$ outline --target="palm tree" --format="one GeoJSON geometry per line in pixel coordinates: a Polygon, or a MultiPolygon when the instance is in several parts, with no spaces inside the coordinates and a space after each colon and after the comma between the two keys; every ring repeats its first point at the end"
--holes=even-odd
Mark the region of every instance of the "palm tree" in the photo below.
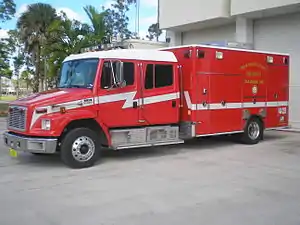
{"type": "Polygon", "coordinates": [[[26,94],[30,93],[29,92],[29,88],[31,85],[31,81],[32,81],[30,77],[31,74],[30,73],[28,70],[23,70],[25,71],[22,71],[20,78],[21,80],[25,82],[26,86],[26,91],[27,93],[26,94]]]}
{"type": "Polygon", "coordinates": [[[7,21],[12,19],[16,11],[16,5],[14,1],[15,0],[2,0],[4,1],[0,1],[0,21],[3,22],[7,21]]]}
{"type": "Polygon", "coordinates": [[[19,83],[20,77],[20,70],[24,63],[24,55],[20,52],[16,55],[18,56],[13,57],[14,73],[17,78],[16,93],[18,99],[19,96],[19,87],[20,81],[19,83]]]}
{"type": "Polygon", "coordinates": [[[48,34],[47,30],[50,25],[53,21],[57,19],[56,11],[51,5],[42,3],[35,3],[30,5],[29,5],[27,10],[20,16],[17,22],[17,28],[20,30],[21,38],[25,44],[25,50],[32,55],[35,66],[35,75],[33,87],[33,92],[39,92],[40,74],[41,54],[42,46],[44,46],[47,40],[49,34],[48,34]]]}
{"type": "Polygon", "coordinates": [[[79,53],[81,49],[88,46],[93,44],[89,37],[92,37],[92,30],[89,25],[83,24],[76,20],[71,20],[64,14],[66,13],[61,12],[61,18],[54,21],[48,28],[49,36],[47,40],[47,46],[44,50],[44,54],[48,56],[47,65],[49,69],[47,76],[52,82],[58,76],[58,72],[61,66],[62,61],[71,54],[79,53]]]}
{"type": "Polygon", "coordinates": [[[101,43],[102,40],[106,33],[105,18],[106,14],[105,10],[104,12],[99,12],[94,6],[88,5],[83,8],[89,18],[90,21],[92,25],[92,32],[88,38],[96,44],[101,43]]]}

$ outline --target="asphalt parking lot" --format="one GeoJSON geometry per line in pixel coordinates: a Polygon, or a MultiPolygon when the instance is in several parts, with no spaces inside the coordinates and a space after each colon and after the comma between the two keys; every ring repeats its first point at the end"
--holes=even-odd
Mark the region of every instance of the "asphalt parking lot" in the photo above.
{"type": "MultiPolygon", "coordinates": [[[[121,152],[105,152],[103,160],[93,167],[85,170],[71,170],[62,164],[58,156],[35,156],[28,154],[21,154],[19,158],[13,159],[8,156],[8,150],[1,144],[0,152],[0,225],[7,225],[82,225],[120,224],[125,225],[180,225],[185,224],[230,225],[234,224],[245,225],[300,225],[300,134],[279,132],[267,132],[264,142],[254,146],[246,146],[234,143],[222,138],[214,138],[194,141],[178,146],[128,150],[121,152]]],[[[0,121],[0,132],[4,130],[5,123],[0,121]]]]}

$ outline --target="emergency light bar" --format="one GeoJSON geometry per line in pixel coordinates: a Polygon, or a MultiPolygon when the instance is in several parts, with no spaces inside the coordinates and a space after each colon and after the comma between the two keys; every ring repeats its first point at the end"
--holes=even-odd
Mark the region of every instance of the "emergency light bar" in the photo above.
{"type": "Polygon", "coordinates": [[[124,46],[119,44],[119,45],[115,43],[112,43],[108,44],[101,45],[103,44],[101,44],[94,46],[83,48],[82,48],[80,52],[83,53],[89,52],[102,51],[117,49],[125,49],[125,47],[124,46]]]}

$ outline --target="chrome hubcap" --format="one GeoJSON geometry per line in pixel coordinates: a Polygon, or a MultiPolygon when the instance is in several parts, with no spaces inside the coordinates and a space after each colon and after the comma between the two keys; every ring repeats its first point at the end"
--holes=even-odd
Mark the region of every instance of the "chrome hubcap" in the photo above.
{"type": "Polygon", "coordinates": [[[80,137],[75,140],[72,146],[72,154],[75,160],[76,159],[77,161],[84,162],[90,160],[93,156],[95,152],[95,145],[92,139],[88,137],[84,136],[82,137],[80,137]]]}
{"type": "Polygon", "coordinates": [[[251,122],[248,128],[248,134],[250,138],[250,139],[255,140],[259,137],[260,133],[260,128],[258,123],[256,122],[251,122]]]}

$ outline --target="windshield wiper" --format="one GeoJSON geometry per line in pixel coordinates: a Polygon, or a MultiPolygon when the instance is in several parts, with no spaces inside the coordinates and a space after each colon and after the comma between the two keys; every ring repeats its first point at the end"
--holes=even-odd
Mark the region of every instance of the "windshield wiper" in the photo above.
{"type": "Polygon", "coordinates": [[[85,86],[79,85],[72,85],[74,84],[67,86],[70,88],[87,88],[85,86]]]}
{"type": "Polygon", "coordinates": [[[58,88],[88,88],[86,86],[78,85],[67,85],[63,86],[59,86],[58,88]]]}

